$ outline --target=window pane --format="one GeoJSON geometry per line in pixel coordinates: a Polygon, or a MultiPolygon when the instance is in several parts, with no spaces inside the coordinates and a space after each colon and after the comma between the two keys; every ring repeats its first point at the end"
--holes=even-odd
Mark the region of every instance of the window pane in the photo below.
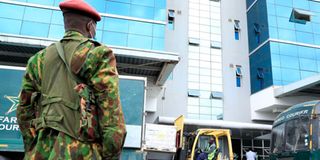
{"type": "Polygon", "coordinates": [[[200,119],[203,120],[211,120],[211,115],[200,115],[200,119]]]}
{"type": "Polygon", "coordinates": [[[152,47],[153,50],[158,50],[163,51],[165,48],[164,43],[164,39],[162,38],[153,38],[152,47]]]}
{"type": "Polygon", "coordinates": [[[281,67],[289,68],[298,69],[299,69],[299,59],[297,57],[285,56],[280,56],[281,63],[281,67]]]}
{"type": "Polygon", "coordinates": [[[56,24],[63,25],[64,24],[63,15],[61,11],[53,11],[51,21],[52,24],[56,24]]]}
{"type": "Polygon", "coordinates": [[[20,32],[20,30],[22,22],[20,20],[16,20],[10,19],[0,18],[0,32],[2,33],[15,34],[19,34],[20,32]]]}
{"type": "Polygon", "coordinates": [[[307,58],[311,59],[315,59],[316,57],[315,53],[315,49],[313,48],[308,47],[298,46],[298,51],[299,57],[307,58]]]}
{"type": "Polygon", "coordinates": [[[278,67],[274,67],[273,66],[272,71],[273,80],[277,80],[281,81],[282,80],[281,75],[281,69],[278,67]]]}
{"type": "Polygon", "coordinates": [[[154,17],[154,9],[149,7],[139,6],[133,6],[135,5],[131,6],[131,16],[141,18],[149,19],[153,19],[154,17]]]}
{"type": "Polygon", "coordinates": [[[152,38],[150,37],[143,36],[133,35],[129,34],[128,37],[128,47],[138,48],[147,49],[151,49],[151,48],[152,42],[151,44],[152,38]]]}
{"type": "Polygon", "coordinates": [[[188,114],[188,118],[191,119],[199,119],[200,118],[198,114],[188,114]]]}
{"type": "Polygon", "coordinates": [[[200,114],[211,114],[211,108],[209,107],[200,107],[200,114]]]}
{"type": "Polygon", "coordinates": [[[152,24],[150,23],[140,22],[134,21],[130,21],[129,26],[129,33],[142,35],[151,36],[152,36],[152,24]]]}
{"type": "Polygon", "coordinates": [[[22,24],[21,34],[24,35],[33,36],[44,37],[46,38],[48,36],[49,24],[48,24],[33,22],[24,21],[22,24]]]}
{"type": "Polygon", "coordinates": [[[36,8],[32,7],[26,7],[24,16],[24,20],[32,21],[37,22],[50,23],[51,16],[52,12],[52,10],[36,8]]]}
{"type": "Polygon", "coordinates": [[[105,18],[105,20],[104,29],[108,31],[124,32],[126,33],[128,32],[129,22],[128,20],[119,19],[113,18],[105,18]]]}
{"type": "Polygon", "coordinates": [[[299,42],[305,43],[314,44],[314,41],[313,34],[305,32],[298,32],[297,30],[296,35],[298,43],[299,42]]]}
{"type": "Polygon", "coordinates": [[[19,20],[22,19],[24,11],[24,8],[26,8],[22,6],[12,5],[8,4],[0,3],[0,17],[8,18],[19,19],[19,20]]]}
{"type": "Polygon", "coordinates": [[[294,8],[298,8],[306,10],[309,10],[309,1],[303,0],[293,0],[293,6],[294,8]]]}
{"type": "MultiPolygon", "coordinates": [[[[292,8],[281,6],[276,6],[276,12],[278,16],[289,18],[291,16],[292,8]]],[[[286,3],[288,2],[286,1],[285,1],[286,3]]],[[[276,0],[278,1],[280,0],[276,0]]]]}
{"type": "Polygon", "coordinates": [[[156,0],[131,0],[131,3],[134,4],[142,5],[147,6],[154,7],[154,1],[156,0]]]}
{"type": "Polygon", "coordinates": [[[166,9],[166,0],[155,0],[155,7],[158,8],[166,9]]]}
{"type": "Polygon", "coordinates": [[[279,27],[278,32],[280,33],[282,33],[278,35],[281,40],[296,41],[296,39],[295,32],[293,30],[281,29],[279,27]]]}
{"type": "Polygon", "coordinates": [[[288,44],[279,43],[280,54],[283,55],[293,56],[297,56],[298,54],[297,50],[298,52],[298,50],[296,45],[292,45],[288,44]]]}
{"type": "Polygon", "coordinates": [[[123,3],[113,2],[107,1],[106,4],[106,13],[115,14],[119,15],[130,16],[130,4],[123,3]]]}
{"type": "Polygon", "coordinates": [[[161,9],[155,8],[154,13],[154,20],[163,21],[167,20],[166,19],[166,10],[165,9],[161,9]]]}
{"type": "Polygon", "coordinates": [[[280,63],[281,65],[280,60],[280,56],[277,54],[271,54],[271,60],[272,58],[271,62],[272,60],[272,66],[276,66],[280,67],[280,63]]]}
{"type": "Polygon", "coordinates": [[[221,108],[212,108],[212,114],[214,115],[218,115],[223,114],[223,109],[221,108]]]}
{"type": "MultiPolygon", "coordinates": [[[[308,32],[312,32],[313,28],[312,27],[312,23],[300,24],[302,23],[295,23],[295,26],[296,30],[301,31],[308,32]]],[[[319,29],[318,27],[317,29],[319,29]]]]}
{"type": "Polygon", "coordinates": [[[159,37],[163,38],[165,33],[165,25],[153,24],[153,36],[155,37],[159,37]]]}
{"type": "Polygon", "coordinates": [[[119,33],[104,31],[103,34],[103,41],[102,39],[103,43],[104,43],[108,45],[125,46],[127,46],[127,34],[119,33]]]}
{"type": "Polygon", "coordinates": [[[196,98],[188,97],[188,105],[194,105],[198,106],[199,104],[199,98],[196,98]]]}
{"type": "Polygon", "coordinates": [[[99,30],[103,30],[104,27],[105,17],[101,17],[101,21],[97,22],[97,24],[96,29],[99,30]]]}
{"type": "Polygon", "coordinates": [[[292,82],[294,82],[300,80],[300,74],[299,70],[289,69],[282,68],[281,70],[282,78],[283,81],[292,82]]]}
{"type": "Polygon", "coordinates": [[[28,0],[28,3],[32,3],[44,5],[52,6],[54,1],[52,0],[28,0]]]}
{"type": "Polygon", "coordinates": [[[100,12],[104,13],[106,9],[106,2],[103,0],[84,0],[89,4],[99,12],[100,12]]]}
{"type": "Polygon", "coordinates": [[[64,33],[65,29],[64,31],[64,26],[58,25],[51,25],[50,28],[49,32],[49,36],[48,37],[50,38],[59,39],[63,38],[64,33]]]}
{"type": "Polygon", "coordinates": [[[278,17],[277,18],[277,23],[279,28],[289,29],[294,30],[295,28],[295,23],[291,22],[290,22],[288,18],[278,17]]]}
{"type": "Polygon", "coordinates": [[[307,78],[318,74],[317,72],[303,71],[299,72],[301,73],[301,79],[307,78]]]}
{"type": "Polygon", "coordinates": [[[213,107],[221,107],[219,108],[223,107],[223,103],[221,99],[211,99],[212,108],[213,107]]]}
{"type": "Polygon", "coordinates": [[[317,64],[315,60],[300,58],[300,66],[301,70],[314,71],[316,72],[317,70],[317,64]]]}
{"type": "Polygon", "coordinates": [[[199,114],[199,107],[197,106],[188,106],[188,113],[199,114]]]}
{"type": "MultiPolygon", "coordinates": [[[[205,106],[210,107],[211,105],[211,100],[209,99],[200,99],[200,106],[205,106]]],[[[209,113],[211,112],[206,112],[209,113]]]]}

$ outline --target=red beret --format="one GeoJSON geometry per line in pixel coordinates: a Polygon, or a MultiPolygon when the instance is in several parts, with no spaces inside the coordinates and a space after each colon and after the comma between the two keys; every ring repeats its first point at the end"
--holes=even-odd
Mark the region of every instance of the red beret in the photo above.
{"type": "Polygon", "coordinates": [[[83,15],[88,15],[88,16],[93,18],[94,20],[99,21],[101,20],[101,17],[99,13],[92,7],[88,4],[82,0],[65,0],[59,4],[60,9],[64,12],[67,11],[75,11],[85,14],[83,15]]]}

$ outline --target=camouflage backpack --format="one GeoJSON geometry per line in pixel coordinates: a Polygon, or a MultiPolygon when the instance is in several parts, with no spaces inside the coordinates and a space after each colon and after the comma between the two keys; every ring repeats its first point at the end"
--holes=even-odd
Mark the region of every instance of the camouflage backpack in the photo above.
{"type": "Polygon", "coordinates": [[[57,42],[55,45],[52,45],[47,48],[47,53],[45,57],[43,68],[41,86],[41,92],[33,96],[32,100],[36,108],[37,112],[36,116],[37,118],[32,121],[32,125],[35,127],[36,131],[42,128],[51,128],[62,132],[72,137],[81,141],[96,141],[100,136],[97,113],[98,113],[95,103],[95,99],[92,92],[92,89],[72,73],[69,66],[72,55],[81,44],[90,41],[89,39],[80,39],[77,41],[68,41],[64,43],[57,42]]]}

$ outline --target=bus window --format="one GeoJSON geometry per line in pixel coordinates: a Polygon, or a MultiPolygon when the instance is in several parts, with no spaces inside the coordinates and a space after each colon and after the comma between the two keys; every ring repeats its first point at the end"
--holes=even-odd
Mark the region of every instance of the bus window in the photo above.
{"type": "Polygon", "coordinates": [[[309,118],[307,117],[300,117],[299,119],[295,119],[287,122],[286,129],[286,136],[285,150],[288,151],[294,151],[294,152],[298,150],[307,150],[308,148],[308,141],[305,141],[305,139],[307,139],[309,135],[309,118]]]}
{"type": "Polygon", "coordinates": [[[284,150],[283,146],[284,140],[284,133],[285,123],[282,124],[277,126],[273,128],[272,133],[272,143],[273,141],[272,148],[272,153],[276,153],[280,152],[284,150]]]}

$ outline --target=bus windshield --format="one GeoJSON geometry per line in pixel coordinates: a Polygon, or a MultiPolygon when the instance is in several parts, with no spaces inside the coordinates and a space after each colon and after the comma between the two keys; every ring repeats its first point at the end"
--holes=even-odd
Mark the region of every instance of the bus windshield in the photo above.
{"type": "Polygon", "coordinates": [[[308,150],[308,146],[309,142],[308,140],[309,134],[309,126],[310,122],[309,117],[305,116],[301,116],[301,117],[294,119],[288,121],[277,126],[273,128],[272,133],[272,140],[273,144],[272,148],[272,153],[277,153],[285,151],[292,151],[294,152],[300,150],[308,150]]]}

